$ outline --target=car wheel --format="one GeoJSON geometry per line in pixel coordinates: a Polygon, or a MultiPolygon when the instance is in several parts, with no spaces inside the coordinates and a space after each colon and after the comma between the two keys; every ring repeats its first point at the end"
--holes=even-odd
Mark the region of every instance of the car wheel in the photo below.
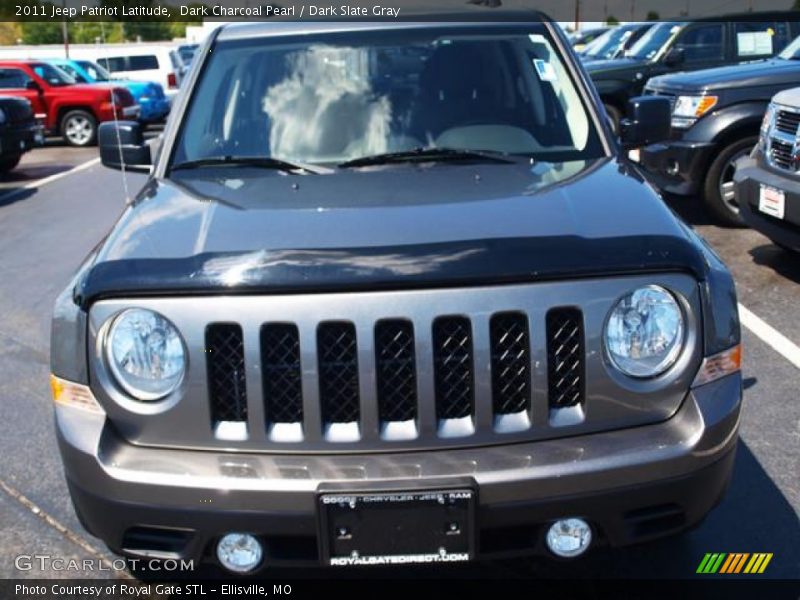
{"type": "Polygon", "coordinates": [[[735,163],[741,158],[748,155],[757,142],[757,136],[751,136],[732,142],[719,153],[712,163],[707,173],[704,185],[704,202],[713,215],[725,225],[736,227],[742,227],[746,226],[739,213],[739,207],[734,194],[734,183],[735,163]]]}
{"type": "Polygon", "coordinates": [[[83,147],[91,145],[95,143],[97,130],[97,125],[96,120],[92,114],[86,111],[80,110],[73,110],[65,114],[61,122],[61,133],[67,143],[73,146],[83,147]]]}
{"type": "Polygon", "coordinates": [[[619,135],[619,129],[620,123],[622,116],[621,112],[615,107],[606,103],[604,106],[607,114],[609,118],[612,130],[615,135],[619,135]]]}
{"type": "Polygon", "coordinates": [[[10,171],[16,167],[19,163],[21,159],[21,155],[15,155],[17,156],[7,157],[0,159],[0,173],[6,173],[10,171]]]}

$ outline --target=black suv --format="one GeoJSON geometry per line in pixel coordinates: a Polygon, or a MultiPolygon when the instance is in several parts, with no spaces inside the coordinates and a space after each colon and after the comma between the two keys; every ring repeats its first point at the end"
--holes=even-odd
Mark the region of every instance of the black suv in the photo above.
{"type": "Polygon", "coordinates": [[[6,173],[16,167],[24,153],[43,142],[42,128],[36,119],[30,103],[26,99],[6,96],[0,96],[0,173],[6,173]]]}
{"type": "Polygon", "coordinates": [[[627,53],[623,58],[588,62],[586,66],[606,107],[607,113],[616,127],[623,115],[627,99],[642,93],[643,88],[651,77],[673,72],[690,71],[767,58],[781,51],[800,31],[797,13],[783,12],[779,13],[751,13],[704,20],[659,23],[651,27],[627,53]]]}
{"type": "Polygon", "coordinates": [[[800,38],[797,38],[775,58],[747,64],[658,77],[648,81],[645,93],[668,97],[673,105],[671,141],[650,146],[641,150],[641,161],[656,184],[663,190],[680,195],[701,194],[708,209],[723,223],[736,226],[743,224],[734,190],[733,177],[737,160],[749,154],[757,142],[760,126],[770,99],[777,92],[800,84],[800,38]]]}
{"type": "MultiPolygon", "coordinates": [[[[50,349],[59,443],[72,499],[83,524],[113,549],[131,557],[213,560],[233,573],[286,564],[355,566],[455,562],[527,551],[575,558],[597,544],[626,544],[679,532],[698,523],[721,498],[731,474],[741,406],[740,337],[734,281],[722,262],[667,206],[627,159],[603,117],[602,106],[557,23],[530,11],[493,23],[457,15],[454,21],[237,23],[225,25],[206,41],[172,110],[155,165],[137,122],[103,123],[98,133],[103,164],[151,172],[147,183],[57,300],[50,349]]],[[[669,134],[669,101],[651,96],[633,102],[621,141],[637,147],[669,134]]]]}

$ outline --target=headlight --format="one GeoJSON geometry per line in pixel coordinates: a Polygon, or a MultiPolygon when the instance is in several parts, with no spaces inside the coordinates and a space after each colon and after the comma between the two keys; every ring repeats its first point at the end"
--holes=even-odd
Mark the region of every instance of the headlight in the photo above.
{"type": "Polygon", "coordinates": [[[683,346],[684,328],[682,311],[673,295],[662,287],[656,286],[649,286],[637,289],[623,297],[611,311],[605,331],[605,344],[608,357],[615,368],[627,375],[638,378],[654,377],[664,372],[674,364],[683,346]]]}
{"type": "Polygon", "coordinates": [[[710,95],[704,96],[679,96],[676,100],[673,112],[672,126],[679,128],[689,128],[696,120],[704,115],[716,105],[719,97],[710,95]]]}
{"type": "Polygon", "coordinates": [[[157,400],[166,396],[176,389],[183,379],[186,367],[184,344],[179,332],[172,323],[158,313],[143,309],[127,309],[115,317],[110,327],[106,340],[106,358],[112,372],[119,385],[130,395],[140,400],[147,401],[157,400]]]}
{"type": "Polygon", "coordinates": [[[760,127],[759,146],[762,151],[766,149],[766,141],[770,125],[773,121],[776,110],[775,104],[770,103],[765,113],[760,127]]]}

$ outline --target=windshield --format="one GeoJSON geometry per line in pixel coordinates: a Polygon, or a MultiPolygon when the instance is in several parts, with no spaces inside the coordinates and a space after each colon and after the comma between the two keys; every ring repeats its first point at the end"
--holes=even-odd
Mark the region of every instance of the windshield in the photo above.
{"type": "Polygon", "coordinates": [[[585,57],[593,59],[610,59],[615,57],[628,39],[632,36],[639,26],[619,26],[608,31],[596,39],[587,46],[583,53],[585,57]]]}
{"type": "Polygon", "coordinates": [[[64,64],[60,64],[59,67],[77,82],[82,83],[89,83],[85,77],[76,69],[71,65],[66,63],[64,64]]]}
{"type": "Polygon", "coordinates": [[[60,68],[44,63],[38,63],[31,66],[33,67],[34,72],[52,86],[62,86],[75,84],[76,80],[60,68]]]}
{"type": "Polygon", "coordinates": [[[507,153],[558,160],[580,160],[603,154],[599,140],[571,78],[542,27],[533,31],[517,28],[484,35],[477,28],[428,31],[387,30],[376,33],[349,32],[345,34],[219,42],[192,95],[191,103],[178,138],[172,163],[224,156],[270,157],[294,163],[340,163],[378,154],[433,147],[507,153]]]}
{"type": "Polygon", "coordinates": [[[778,56],[783,59],[790,60],[795,60],[800,59],[800,36],[792,41],[778,56]]]}
{"type": "Polygon", "coordinates": [[[636,59],[649,60],[656,58],[659,53],[667,44],[680,30],[685,23],[666,22],[651,27],[633,46],[625,55],[636,59]]]}
{"type": "Polygon", "coordinates": [[[99,82],[103,82],[110,81],[112,78],[111,74],[105,69],[99,65],[90,61],[77,61],[81,68],[85,70],[94,81],[99,82]]]}

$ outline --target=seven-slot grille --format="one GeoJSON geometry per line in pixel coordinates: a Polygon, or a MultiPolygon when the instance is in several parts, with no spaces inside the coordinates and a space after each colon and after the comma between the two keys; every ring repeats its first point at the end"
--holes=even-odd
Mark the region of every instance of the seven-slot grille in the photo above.
{"type": "MultiPolygon", "coordinates": [[[[323,428],[345,424],[358,426],[362,416],[361,388],[365,380],[374,383],[376,410],[381,424],[413,423],[419,416],[419,354],[413,322],[403,319],[382,319],[373,324],[374,376],[360,371],[358,339],[355,326],[349,321],[323,321],[317,324],[313,352],[303,352],[297,325],[290,323],[264,323],[259,335],[265,427],[288,423],[304,426],[303,360],[313,360],[317,374],[319,410],[323,428]]],[[[476,388],[482,373],[491,378],[491,412],[496,418],[504,415],[529,414],[533,389],[531,340],[529,318],[522,312],[498,312],[482,324],[488,328],[486,340],[489,345],[486,369],[475,363],[475,323],[468,316],[450,315],[435,318],[431,326],[430,347],[424,350],[424,357],[433,367],[424,371],[431,375],[436,418],[441,422],[476,418],[476,388]]],[[[582,312],[574,307],[549,310],[546,317],[546,341],[548,381],[538,384],[548,390],[549,404],[553,410],[584,403],[585,387],[584,328],[582,312]]],[[[211,417],[214,422],[247,421],[244,335],[239,324],[212,323],[206,329],[207,363],[211,417]]],[[[338,441],[356,441],[352,436],[338,441]]]]}

